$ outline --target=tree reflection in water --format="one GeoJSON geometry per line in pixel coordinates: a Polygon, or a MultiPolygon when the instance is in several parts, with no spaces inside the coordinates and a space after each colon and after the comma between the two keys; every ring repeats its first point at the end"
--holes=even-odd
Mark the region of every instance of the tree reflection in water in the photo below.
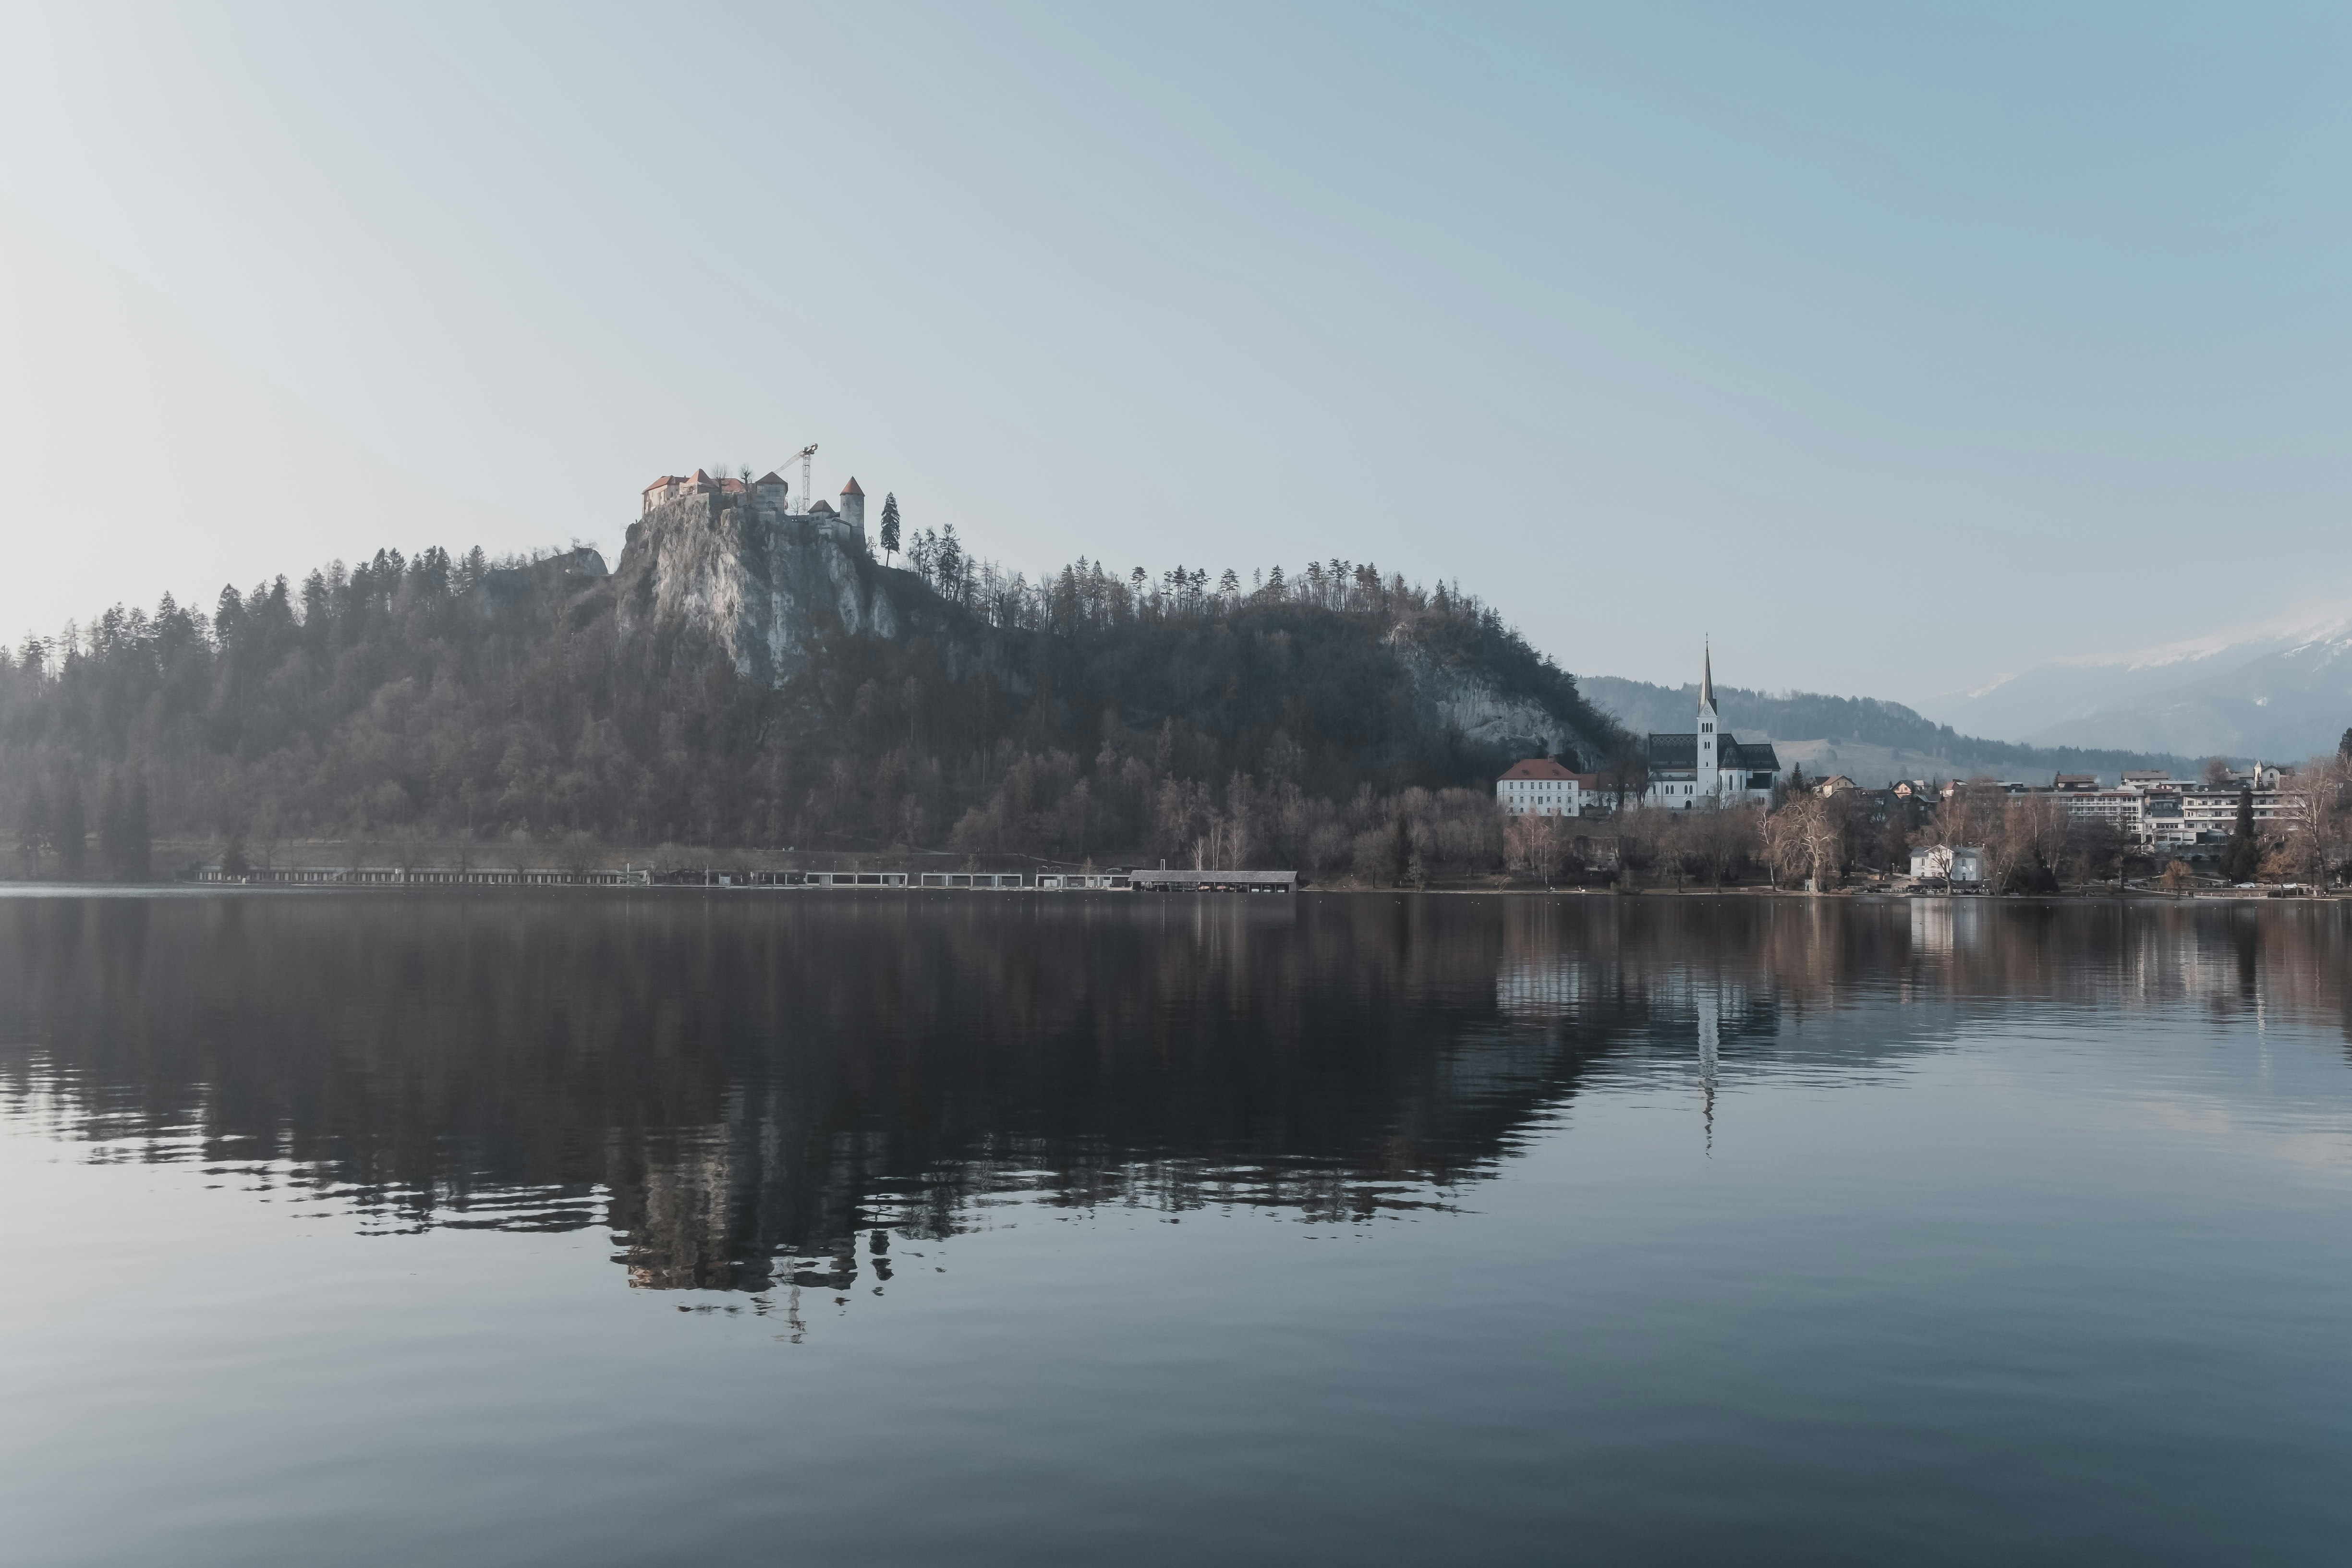
{"type": "Polygon", "coordinates": [[[889,1277],[888,1239],[951,1237],[1009,1194],[1070,1207],[1267,1205],[1320,1222],[1447,1205],[1497,1167],[1598,1073],[1689,1083],[1711,1118],[1718,1083],[1754,1070],[1879,1073],[2011,1005],[2262,1009],[2351,1029],[2340,906],[1349,896],[1155,898],[647,893],[606,896],[247,895],[0,900],[0,1086],[14,1113],[132,1158],[190,1159],[331,1195],[373,1227],[612,1228],[633,1285],[760,1291],[782,1281],[845,1289],[865,1268],[889,1277]]]}

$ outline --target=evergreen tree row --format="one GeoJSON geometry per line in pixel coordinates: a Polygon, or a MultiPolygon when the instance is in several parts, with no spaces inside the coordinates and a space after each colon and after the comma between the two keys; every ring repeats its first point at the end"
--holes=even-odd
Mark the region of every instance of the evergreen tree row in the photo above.
{"type": "Polygon", "coordinates": [[[1297,572],[1118,574],[1086,560],[1034,582],[975,560],[950,531],[911,538],[892,592],[927,596],[934,633],[887,639],[825,634],[807,672],[778,689],[742,679],[713,640],[693,634],[622,636],[609,584],[583,585],[564,555],[497,561],[431,549],[220,592],[207,613],[165,599],[150,613],[116,606],[89,626],[0,652],[0,804],[26,868],[47,874],[146,875],[150,843],[415,837],[884,849],[898,847],[1058,857],[1185,856],[1208,846],[1304,867],[1394,861],[1401,823],[1436,865],[1499,857],[1489,782],[1509,752],[1465,741],[1426,694],[1430,678],[1462,673],[1547,711],[1602,756],[1624,740],[1559,671],[1473,597],[1337,560],[1297,572]]]}

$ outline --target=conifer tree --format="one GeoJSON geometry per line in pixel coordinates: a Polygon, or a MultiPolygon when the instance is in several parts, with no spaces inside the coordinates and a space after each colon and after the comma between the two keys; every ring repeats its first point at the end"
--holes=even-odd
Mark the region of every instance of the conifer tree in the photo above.
{"type": "Polygon", "coordinates": [[[894,493],[887,493],[881,514],[879,541],[886,552],[886,557],[893,557],[899,548],[901,536],[901,524],[899,510],[894,493]]]}
{"type": "Polygon", "coordinates": [[[940,594],[954,601],[961,598],[962,576],[965,556],[951,522],[940,540],[935,563],[940,594]]]}
{"type": "Polygon", "coordinates": [[[2251,786],[2242,786],[2231,837],[2221,857],[2221,868],[2225,878],[2232,881],[2250,880],[2259,865],[2260,852],[2254,831],[2253,800],[2251,786]]]}

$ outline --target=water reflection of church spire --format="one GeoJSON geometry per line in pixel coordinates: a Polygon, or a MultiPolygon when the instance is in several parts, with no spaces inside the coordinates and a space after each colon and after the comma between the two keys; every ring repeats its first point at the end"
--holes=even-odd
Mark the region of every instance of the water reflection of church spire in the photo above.
{"type": "Polygon", "coordinates": [[[1704,979],[1695,987],[1697,1016],[1697,1037],[1705,1147],[1711,1156],[1721,1031],[1721,994],[1713,983],[1704,979]]]}

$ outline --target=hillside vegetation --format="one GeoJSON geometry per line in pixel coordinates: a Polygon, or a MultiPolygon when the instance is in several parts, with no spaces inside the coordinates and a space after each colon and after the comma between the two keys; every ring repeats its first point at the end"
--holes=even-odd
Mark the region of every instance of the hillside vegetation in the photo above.
{"type": "Polygon", "coordinates": [[[132,873],[148,837],[263,845],[290,838],[736,846],[874,853],[894,847],[1101,860],[1151,856],[1335,869],[1491,865],[1501,852],[1489,781],[1530,740],[1492,727],[1474,737],[1448,707],[1465,689],[1547,718],[1553,747],[1607,752],[1622,738],[1561,673],[1475,600],[1340,563],[1243,588],[1192,572],[1120,578],[1083,562],[1034,585],[931,549],[910,572],[864,563],[908,611],[893,638],[811,627],[816,657],[780,687],[748,679],[704,628],[684,624],[625,632],[614,582],[590,551],[501,563],[433,549],[221,593],[207,614],[166,599],[152,612],[111,608],[86,630],[0,653],[0,812],[26,870],[132,873]]]}

